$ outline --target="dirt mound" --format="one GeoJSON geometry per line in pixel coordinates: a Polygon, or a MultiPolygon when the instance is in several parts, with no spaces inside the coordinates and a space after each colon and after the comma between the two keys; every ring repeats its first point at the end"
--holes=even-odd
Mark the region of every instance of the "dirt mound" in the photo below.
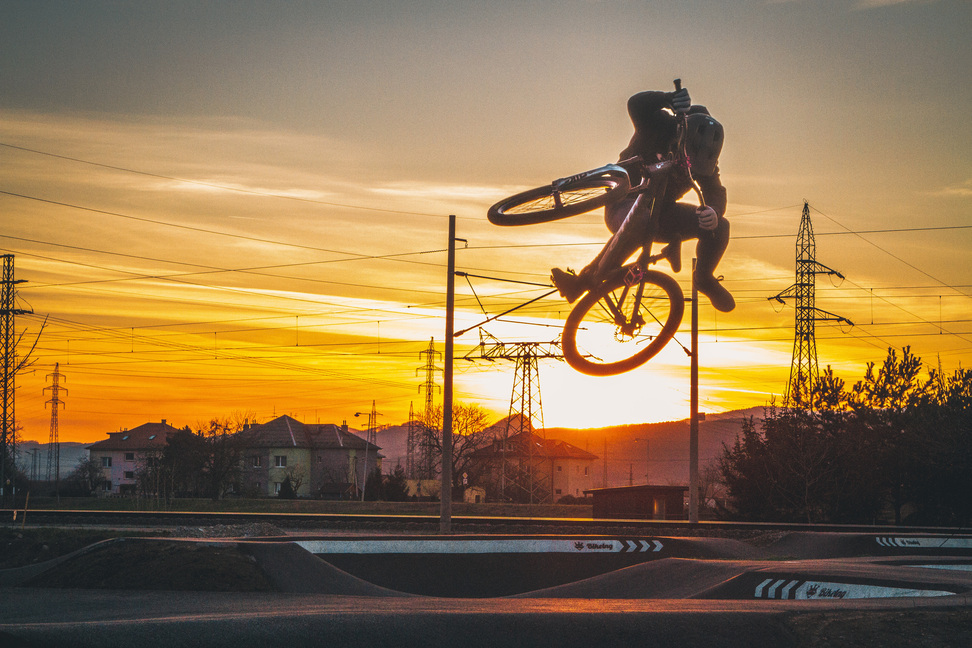
{"type": "Polygon", "coordinates": [[[226,591],[241,592],[270,591],[274,589],[270,580],[259,566],[255,557],[233,542],[217,545],[159,540],[124,539],[113,542],[109,542],[72,557],[27,581],[25,585],[35,587],[141,590],[198,591],[226,591]]]}

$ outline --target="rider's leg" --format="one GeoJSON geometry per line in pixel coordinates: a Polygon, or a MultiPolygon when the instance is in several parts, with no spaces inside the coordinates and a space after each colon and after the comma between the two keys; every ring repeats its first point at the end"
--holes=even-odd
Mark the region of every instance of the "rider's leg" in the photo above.
{"type": "Polygon", "coordinates": [[[721,284],[715,276],[715,271],[728,245],[730,234],[730,224],[724,217],[720,216],[716,230],[704,230],[700,228],[694,206],[679,203],[675,205],[677,228],[683,238],[697,238],[696,254],[697,260],[695,277],[697,289],[706,296],[717,310],[727,313],[735,308],[735,302],[731,294],[721,284]]]}
{"type": "Polygon", "coordinates": [[[614,233],[595,258],[576,275],[557,268],[551,269],[551,279],[561,295],[571,303],[582,294],[595,286],[606,277],[609,272],[617,268],[641,246],[641,242],[645,240],[645,219],[637,217],[637,210],[642,210],[647,205],[639,199],[627,198],[606,208],[605,222],[614,233]]]}

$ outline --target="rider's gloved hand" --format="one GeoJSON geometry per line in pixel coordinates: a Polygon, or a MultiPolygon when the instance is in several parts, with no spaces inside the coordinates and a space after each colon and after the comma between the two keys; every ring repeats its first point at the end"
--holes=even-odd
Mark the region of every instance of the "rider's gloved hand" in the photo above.
{"type": "Polygon", "coordinates": [[[682,88],[672,94],[671,105],[672,103],[672,108],[676,114],[686,113],[692,105],[690,96],[687,88],[682,88]]]}
{"type": "Polygon", "coordinates": [[[718,216],[714,209],[707,206],[697,208],[697,212],[700,228],[704,230],[711,231],[716,229],[718,225],[718,216]]]}

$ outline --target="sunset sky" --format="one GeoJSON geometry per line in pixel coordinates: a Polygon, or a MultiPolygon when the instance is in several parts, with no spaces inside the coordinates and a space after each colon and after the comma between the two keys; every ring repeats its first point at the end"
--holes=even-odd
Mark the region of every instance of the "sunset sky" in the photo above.
{"type": "MultiPolygon", "coordinates": [[[[818,277],[816,306],[854,321],[854,328],[822,322],[815,328],[819,362],[852,383],[890,347],[908,346],[928,364],[949,371],[972,364],[972,125],[972,4],[967,0],[678,0],[203,2],[41,2],[9,0],[0,4],[0,251],[15,256],[19,306],[35,313],[15,319],[31,340],[48,317],[31,370],[17,378],[20,438],[48,441],[50,373],[59,362],[66,407],[58,414],[61,441],[95,441],[113,431],[163,419],[179,427],[242,412],[263,422],[276,415],[363,428],[374,400],[381,424],[397,424],[424,407],[422,356],[431,339],[443,351],[448,214],[457,214],[457,269],[486,277],[545,283],[552,266],[583,268],[607,237],[599,212],[544,225],[500,229],[484,218],[489,206],[506,195],[615,160],[632,133],[624,102],[641,89],[670,90],[675,77],[726,126],[727,141],[720,163],[734,236],[720,270],[739,307],[719,316],[704,299],[700,311],[700,409],[710,412],[765,405],[783,394],[792,356],[794,309],[767,300],[794,282],[795,239],[804,200],[810,202],[818,261],[843,273],[844,282],[818,277]]],[[[554,359],[540,363],[545,425],[584,427],[688,418],[689,360],[677,344],[638,370],[615,378],[587,378],[554,359]]],[[[544,293],[541,287],[477,278],[457,280],[457,331],[544,293]]],[[[513,382],[513,364],[456,360],[456,398],[506,416],[513,382]]],[[[556,340],[569,306],[554,295],[484,330],[507,342],[556,340]]],[[[475,328],[455,340],[460,359],[480,341],[475,328]]],[[[689,345],[688,316],[677,340],[689,345]]],[[[688,291],[689,271],[677,277],[688,291]]]]}

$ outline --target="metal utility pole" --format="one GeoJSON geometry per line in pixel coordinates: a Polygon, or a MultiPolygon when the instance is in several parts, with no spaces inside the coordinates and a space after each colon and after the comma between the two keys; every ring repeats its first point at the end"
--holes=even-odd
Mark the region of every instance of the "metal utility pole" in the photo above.
{"type": "Polygon", "coordinates": [[[466,359],[509,360],[516,362],[510,406],[501,449],[503,455],[500,479],[501,496],[505,496],[507,482],[526,491],[530,503],[542,503],[548,501],[552,494],[552,475],[543,475],[540,466],[543,458],[536,439],[543,440],[543,421],[538,359],[563,359],[560,342],[502,342],[487,333],[480,331],[480,356],[465,355],[466,359]],[[522,475],[523,457],[519,458],[515,466],[508,460],[507,454],[510,438],[516,438],[518,449],[526,458],[526,475],[522,475]]]}
{"type": "Polygon", "coordinates": [[[451,532],[452,501],[452,471],[453,467],[452,446],[453,361],[454,349],[454,316],[456,221],[456,215],[449,215],[449,220],[445,333],[445,346],[443,396],[442,451],[441,463],[442,471],[440,497],[440,533],[447,534],[451,532]]]}
{"type": "Polygon", "coordinates": [[[602,464],[602,487],[607,488],[608,486],[608,477],[607,454],[607,441],[606,436],[603,440],[603,451],[602,455],[603,459],[602,464]]]}
{"type": "Polygon", "coordinates": [[[698,338],[698,293],[695,277],[697,259],[693,258],[692,265],[693,272],[691,300],[692,304],[691,313],[691,351],[690,374],[690,430],[689,461],[689,523],[699,523],[699,416],[698,407],[699,391],[698,380],[699,359],[698,338]]]}
{"type": "MultiPolygon", "coordinates": [[[[377,445],[377,440],[376,436],[377,428],[377,416],[381,414],[376,411],[375,401],[373,399],[372,407],[369,415],[366,434],[366,443],[364,461],[363,481],[361,491],[361,501],[364,501],[368,475],[368,456],[371,445],[377,445]]],[[[361,412],[356,412],[355,417],[360,416],[361,412]]]]}
{"type": "Polygon", "coordinates": [[[408,479],[415,479],[416,466],[415,465],[415,455],[417,436],[417,427],[414,416],[414,410],[413,403],[410,401],[410,406],[407,425],[406,469],[406,475],[408,479]]]}
{"type": "Polygon", "coordinates": [[[812,392],[819,376],[815,338],[815,322],[828,320],[854,324],[849,319],[815,308],[815,278],[817,274],[829,274],[845,279],[839,272],[815,261],[815,244],[808,204],[805,200],[796,243],[796,282],[782,292],[768,299],[785,304],[784,298],[792,297],[796,299],[795,320],[795,333],[790,376],[785,393],[784,404],[788,406],[811,407],[813,403],[812,392]]]}
{"type": "Polygon", "coordinates": [[[51,397],[46,403],[51,405],[51,419],[48,452],[47,482],[54,481],[55,493],[59,497],[59,468],[60,452],[58,434],[58,409],[66,404],[60,398],[60,391],[67,393],[68,390],[60,385],[60,379],[64,377],[59,373],[59,363],[56,363],[53,374],[48,374],[47,378],[51,380],[51,386],[43,388],[44,393],[50,389],[51,397]]]}
{"type": "Polygon", "coordinates": [[[636,442],[645,442],[646,474],[646,485],[650,484],[650,440],[647,438],[642,438],[640,437],[635,439],[636,442]]]}
{"type": "Polygon", "coordinates": [[[7,468],[14,466],[14,458],[16,445],[15,408],[15,376],[19,368],[16,353],[17,341],[14,322],[16,315],[32,313],[32,311],[15,308],[15,285],[25,281],[14,279],[14,255],[2,255],[2,279],[0,279],[0,344],[2,348],[2,371],[0,390],[0,400],[2,400],[2,411],[0,423],[0,495],[6,496],[7,468]]]}

